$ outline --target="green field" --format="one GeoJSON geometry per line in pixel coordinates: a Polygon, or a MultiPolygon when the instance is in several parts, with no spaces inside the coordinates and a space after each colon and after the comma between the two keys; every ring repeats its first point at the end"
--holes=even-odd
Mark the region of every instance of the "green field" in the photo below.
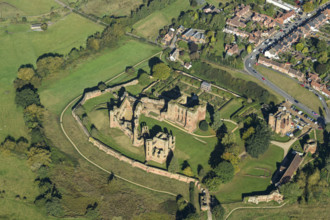
{"type": "Polygon", "coordinates": [[[242,201],[242,193],[249,193],[257,191],[261,191],[266,190],[267,186],[269,186],[272,174],[276,171],[276,163],[281,162],[283,153],[282,149],[273,145],[271,145],[265,154],[256,159],[248,157],[241,162],[239,166],[241,170],[236,174],[234,178],[230,183],[220,186],[219,191],[215,193],[216,196],[219,201],[224,203],[233,202],[237,202],[242,201]],[[266,169],[268,172],[262,172],[259,168],[266,169]],[[264,179],[258,176],[263,175],[268,176],[264,179]]]}
{"type": "Polygon", "coordinates": [[[26,16],[39,15],[44,14],[51,11],[52,7],[53,9],[59,7],[59,3],[58,5],[55,1],[47,0],[28,0],[30,1],[22,0],[1,0],[0,3],[0,12],[2,13],[2,17],[7,18],[5,17],[10,17],[17,16],[18,13],[20,17],[21,16],[26,16]]]}
{"type": "Polygon", "coordinates": [[[18,137],[26,134],[24,123],[22,117],[22,109],[17,109],[14,103],[15,91],[12,83],[16,76],[17,70],[22,64],[35,64],[36,59],[41,55],[48,52],[67,53],[71,50],[72,47],[79,47],[80,45],[84,45],[87,36],[97,31],[102,30],[102,27],[95,24],[75,14],[71,14],[49,27],[48,31],[42,32],[36,32],[30,31],[29,25],[20,25],[0,26],[0,42],[1,46],[0,53],[0,71],[1,75],[0,82],[0,102],[2,103],[0,106],[0,141],[9,134],[15,137],[18,137]]]}
{"type": "Polygon", "coordinates": [[[125,70],[125,67],[133,65],[144,59],[148,58],[154,54],[160,51],[160,49],[149,44],[142,43],[134,40],[127,40],[126,38],[120,42],[120,46],[103,51],[102,54],[80,64],[75,68],[63,72],[53,79],[51,79],[44,83],[40,89],[41,101],[48,109],[58,114],[66,105],[70,101],[77,96],[82,93],[85,88],[96,86],[101,81],[105,81],[120,73],[125,70]]]}
{"type": "Polygon", "coordinates": [[[0,218],[7,219],[24,219],[28,218],[31,219],[36,218],[40,219],[45,218],[45,214],[42,209],[38,209],[34,204],[34,201],[39,192],[37,185],[34,181],[36,178],[36,176],[30,169],[26,164],[26,159],[8,155],[9,154],[2,152],[4,153],[0,153],[0,190],[5,191],[4,196],[5,199],[0,199],[0,218]],[[20,199],[16,199],[16,195],[20,195],[20,199]],[[22,199],[25,195],[26,199],[22,199]]]}
{"type": "Polygon", "coordinates": [[[156,11],[145,18],[139,21],[133,25],[133,27],[138,35],[149,39],[154,40],[158,37],[159,29],[163,28],[165,25],[169,25],[171,22],[172,18],[177,18],[180,14],[181,11],[185,11],[189,9],[190,9],[189,1],[187,0],[177,0],[177,1],[173,3],[167,7],[161,10],[157,11],[156,11]]]}
{"type": "Polygon", "coordinates": [[[220,110],[220,114],[221,118],[224,118],[229,119],[231,115],[237,111],[238,109],[242,107],[242,104],[240,100],[238,99],[232,99],[231,101],[222,108],[220,110]]]}
{"type": "Polygon", "coordinates": [[[307,89],[303,87],[302,87],[295,81],[277,72],[265,67],[259,66],[255,66],[256,70],[260,72],[261,74],[265,76],[266,80],[270,80],[272,82],[280,88],[285,91],[297,100],[312,109],[316,112],[319,112],[319,109],[322,109],[322,105],[319,99],[311,92],[307,89]]]}
{"type": "Polygon", "coordinates": [[[105,0],[89,0],[88,2],[80,7],[82,11],[83,11],[88,14],[92,14],[101,17],[104,15],[125,16],[130,15],[130,13],[133,9],[133,11],[140,6],[143,2],[142,0],[113,0],[109,1],[105,0]]]}

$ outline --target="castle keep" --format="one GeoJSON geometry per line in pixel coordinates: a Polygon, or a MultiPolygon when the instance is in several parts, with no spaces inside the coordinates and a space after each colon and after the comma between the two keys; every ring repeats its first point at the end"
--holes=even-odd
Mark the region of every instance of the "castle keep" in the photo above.
{"type": "Polygon", "coordinates": [[[164,99],[151,99],[147,97],[136,98],[125,93],[118,101],[119,105],[114,105],[112,110],[109,111],[109,123],[111,128],[119,128],[131,139],[134,146],[140,146],[145,145],[146,149],[146,160],[152,160],[161,163],[165,162],[169,152],[174,150],[175,146],[175,139],[172,135],[161,132],[154,137],[150,137],[148,126],[143,126],[139,132],[139,116],[142,114],[160,121],[167,120],[175,123],[181,126],[191,133],[197,128],[199,121],[204,120],[206,113],[206,104],[199,104],[192,107],[188,107],[182,104],[182,98],[179,100],[172,100],[166,103],[164,99]]]}
{"type": "Polygon", "coordinates": [[[287,111],[280,107],[278,111],[274,114],[270,114],[269,117],[269,125],[273,131],[274,131],[279,134],[284,135],[289,132],[290,132],[292,125],[292,121],[291,114],[287,111]]]}

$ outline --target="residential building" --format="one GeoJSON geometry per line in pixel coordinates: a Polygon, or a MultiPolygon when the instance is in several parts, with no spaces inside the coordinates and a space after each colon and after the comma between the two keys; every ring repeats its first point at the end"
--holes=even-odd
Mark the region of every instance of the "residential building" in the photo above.
{"type": "Polygon", "coordinates": [[[179,57],[179,51],[180,53],[179,49],[176,48],[171,51],[173,52],[171,52],[169,57],[171,61],[175,62],[179,57]]]}
{"type": "Polygon", "coordinates": [[[266,3],[269,3],[274,5],[282,9],[288,11],[293,10],[297,10],[299,9],[295,6],[289,4],[280,0],[266,0],[266,3]]]}
{"type": "Polygon", "coordinates": [[[246,26],[247,25],[239,20],[241,19],[237,16],[234,17],[230,19],[227,19],[226,24],[234,27],[241,28],[245,28],[246,26]]]}
{"type": "MultiPolygon", "coordinates": [[[[276,176],[281,176],[280,180],[276,182],[275,181],[275,186],[278,186],[285,183],[289,182],[298,169],[303,159],[298,152],[293,152],[294,156],[291,162],[288,167],[287,164],[289,159],[287,157],[284,159],[276,176]]],[[[289,157],[291,156],[293,155],[289,155],[289,157]]]]}
{"type": "Polygon", "coordinates": [[[223,30],[224,33],[232,34],[240,37],[245,38],[249,37],[249,34],[247,32],[239,30],[239,29],[228,26],[229,27],[225,27],[223,30]]]}
{"type": "Polygon", "coordinates": [[[170,45],[171,41],[175,35],[175,29],[171,28],[170,28],[169,32],[165,35],[161,42],[162,44],[166,46],[170,45]]]}
{"type": "Polygon", "coordinates": [[[242,8],[237,12],[236,11],[236,16],[241,17],[245,16],[246,14],[250,12],[250,6],[249,5],[245,6],[241,5],[244,7],[242,8]]]}
{"type": "Polygon", "coordinates": [[[271,17],[267,15],[263,14],[258,14],[260,13],[255,12],[252,18],[252,21],[258,22],[261,25],[268,28],[272,28],[276,26],[276,24],[275,20],[271,17]]]}
{"type": "Polygon", "coordinates": [[[207,5],[203,8],[203,12],[207,14],[208,13],[220,13],[221,10],[212,5],[207,5]]]}
{"type": "Polygon", "coordinates": [[[289,72],[290,66],[289,64],[279,63],[270,59],[265,58],[260,56],[258,60],[258,63],[264,65],[268,67],[271,67],[276,70],[287,74],[289,72]]]}
{"type": "Polygon", "coordinates": [[[328,98],[330,98],[330,91],[324,86],[322,90],[321,89],[321,93],[327,97],[328,98]]]}
{"type": "Polygon", "coordinates": [[[291,20],[296,16],[296,12],[293,10],[290,11],[280,15],[277,19],[276,17],[276,22],[277,22],[282,25],[287,23],[291,20]]]}
{"type": "Polygon", "coordinates": [[[239,53],[239,49],[237,44],[231,45],[226,44],[225,46],[225,50],[227,53],[227,54],[231,56],[239,53]]]}
{"type": "Polygon", "coordinates": [[[203,43],[205,43],[205,40],[206,38],[203,32],[195,29],[189,28],[191,29],[186,30],[182,35],[182,39],[189,42],[193,42],[198,44],[203,43]]]}

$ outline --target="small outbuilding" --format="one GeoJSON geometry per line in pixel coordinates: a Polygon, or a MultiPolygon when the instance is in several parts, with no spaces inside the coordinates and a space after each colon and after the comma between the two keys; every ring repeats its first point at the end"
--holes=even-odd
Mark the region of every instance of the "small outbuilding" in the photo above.
{"type": "Polygon", "coordinates": [[[205,81],[204,80],[201,84],[200,88],[202,89],[200,90],[203,90],[207,92],[210,92],[211,90],[211,84],[205,81]]]}

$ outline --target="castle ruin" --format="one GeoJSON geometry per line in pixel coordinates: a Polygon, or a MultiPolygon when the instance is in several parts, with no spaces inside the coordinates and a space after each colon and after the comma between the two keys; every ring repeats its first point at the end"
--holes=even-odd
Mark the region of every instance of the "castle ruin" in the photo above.
{"type": "Polygon", "coordinates": [[[280,107],[278,111],[274,114],[270,114],[269,117],[269,125],[274,132],[279,134],[284,135],[292,130],[292,117],[289,111],[286,111],[285,108],[281,107],[280,107]]]}
{"type": "Polygon", "coordinates": [[[152,160],[161,163],[165,162],[168,155],[171,150],[173,151],[175,147],[175,138],[171,135],[160,132],[154,137],[149,137],[149,130],[147,126],[142,127],[140,132],[139,129],[139,118],[141,114],[155,119],[161,121],[167,120],[181,126],[191,133],[197,128],[199,121],[205,120],[206,112],[206,104],[199,104],[192,107],[188,107],[184,105],[185,97],[182,97],[177,100],[172,100],[166,103],[165,99],[153,99],[146,97],[136,98],[125,93],[118,101],[119,105],[114,105],[112,110],[109,111],[109,123],[111,128],[118,128],[121,130],[131,139],[134,146],[140,146],[145,145],[146,149],[146,160],[152,160]]]}

